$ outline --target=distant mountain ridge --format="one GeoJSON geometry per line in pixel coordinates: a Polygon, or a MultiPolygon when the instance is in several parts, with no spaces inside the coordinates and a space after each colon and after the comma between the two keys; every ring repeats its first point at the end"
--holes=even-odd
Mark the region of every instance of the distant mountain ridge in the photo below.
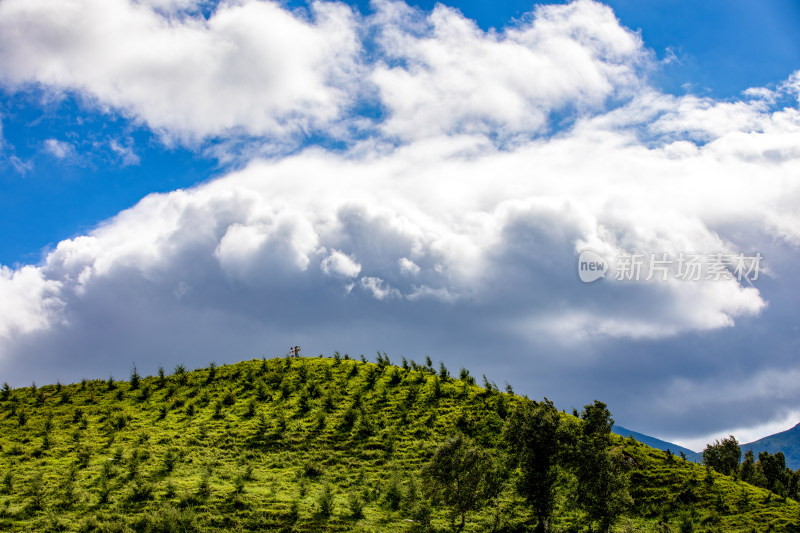
{"type": "Polygon", "coordinates": [[[670,442],[659,439],[637,432],[628,429],[618,425],[614,425],[612,431],[620,436],[627,437],[631,436],[636,440],[653,448],[662,450],[664,451],[669,450],[673,453],[678,454],[682,452],[688,457],[698,455],[697,452],[670,442]]]}
{"type": "MultiPolygon", "coordinates": [[[[741,444],[742,456],[747,450],[752,450],[757,459],[759,452],[767,451],[771,454],[782,452],[785,458],[787,467],[796,470],[800,468],[800,423],[785,431],[770,435],[749,443],[741,444]]],[[[621,426],[616,425],[612,428],[615,433],[624,437],[631,436],[638,441],[660,450],[669,450],[676,454],[683,452],[686,456],[687,460],[700,463],[703,458],[702,451],[696,452],[673,443],[630,430],[621,426]]]]}
{"type": "Polygon", "coordinates": [[[759,452],[766,451],[773,454],[779,451],[784,454],[786,461],[786,466],[794,470],[800,469],[800,423],[785,431],[777,433],[749,443],[740,445],[743,455],[747,450],[752,450],[757,459],[759,452]]]}

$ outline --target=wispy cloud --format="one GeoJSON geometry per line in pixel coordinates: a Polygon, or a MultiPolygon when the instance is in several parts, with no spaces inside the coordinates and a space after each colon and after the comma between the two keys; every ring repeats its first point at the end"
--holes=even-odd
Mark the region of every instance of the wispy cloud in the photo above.
{"type": "Polygon", "coordinates": [[[77,154],[73,145],[65,141],[50,138],[52,139],[46,139],[43,144],[43,148],[44,152],[60,160],[73,159],[75,158],[77,154]]]}

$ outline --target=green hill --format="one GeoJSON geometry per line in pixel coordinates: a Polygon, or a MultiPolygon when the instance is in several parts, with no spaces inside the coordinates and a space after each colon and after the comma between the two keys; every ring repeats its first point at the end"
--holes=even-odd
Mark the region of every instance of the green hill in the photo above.
{"type": "MultiPolygon", "coordinates": [[[[134,375],[130,381],[96,380],[76,384],[6,389],[0,395],[0,531],[216,532],[229,531],[339,531],[388,532],[424,530],[421,518],[429,508],[432,531],[451,531],[452,515],[443,505],[428,506],[424,496],[422,470],[439,444],[461,431],[484,449],[498,452],[502,431],[516,403],[529,401],[499,390],[490,383],[480,388],[463,369],[459,380],[450,378],[445,368],[436,373],[429,365],[392,366],[384,355],[377,364],[341,358],[285,358],[257,360],[187,372],[180,367],[170,374],[144,378],[134,375]]],[[[796,531],[800,505],[628,439],[612,436],[629,463],[632,505],[614,529],[621,532],[680,531],[796,531]]],[[[466,531],[533,531],[536,521],[523,499],[514,492],[516,473],[511,473],[497,501],[467,516],[466,531]]],[[[589,521],[574,505],[575,481],[565,471],[560,478],[552,531],[588,531],[589,521]]],[[[563,420],[578,426],[577,418],[561,413],[563,420]]]]}

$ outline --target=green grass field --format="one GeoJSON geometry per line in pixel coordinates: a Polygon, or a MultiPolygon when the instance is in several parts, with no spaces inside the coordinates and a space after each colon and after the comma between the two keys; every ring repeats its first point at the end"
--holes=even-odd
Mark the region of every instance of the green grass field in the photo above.
{"type": "MultiPolygon", "coordinates": [[[[460,430],[485,449],[496,449],[506,420],[519,396],[479,386],[462,371],[464,379],[442,378],[427,366],[392,366],[385,357],[379,364],[338,358],[275,358],[143,378],[138,382],[95,380],[75,384],[20,388],[0,393],[0,531],[125,531],[148,532],[231,531],[342,531],[389,532],[423,530],[414,510],[426,505],[420,471],[438,445],[460,430]]],[[[631,461],[630,487],[633,503],[614,531],[708,531],[731,532],[800,531],[800,504],[630,440],[614,437],[631,461]]],[[[533,531],[536,523],[523,499],[515,494],[512,473],[498,503],[467,515],[466,531],[533,531]]],[[[571,505],[574,480],[565,478],[558,496],[552,531],[590,531],[591,523],[571,505]]],[[[452,512],[443,506],[432,505],[432,530],[452,531],[452,512]]]]}

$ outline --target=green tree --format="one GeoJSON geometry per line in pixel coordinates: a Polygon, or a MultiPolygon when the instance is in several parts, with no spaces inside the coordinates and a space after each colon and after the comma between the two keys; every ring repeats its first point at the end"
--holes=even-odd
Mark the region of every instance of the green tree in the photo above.
{"type": "Polygon", "coordinates": [[[739,466],[741,458],[741,450],[738,442],[734,436],[731,435],[721,441],[717,440],[714,444],[708,444],[703,452],[703,463],[720,473],[726,475],[731,475],[739,466]]]}
{"type": "Polygon", "coordinates": [[[609,532],[611,527],[632,503],[628,490],[627,462],[619,449],[612,449],[611,429],[614,423],[606,404],[597,400],[592,404],[586,405],[581,415],[583,422],[580,427],[574,460],[578,485],[577,496],[577,503],[587,514],[591,520],[599,522],[602,531],[609,532]]]}
{"type": "Polygon", "coordinates": [[[793,499],[797,500],[800,495],[800,472],[788,470],[786,473],[787,475],[787,496],[793,499]]]}
{"type": "Polygon", "coordinates": [[[460,529],[466,525],[466,512],[484,507],[496,491],[492,481],[498,478],[492,474],[495,468],[494,462],[489,454],[472,443],[467,437],[459,433],[438,447],[435,451],[430,461],[423,469],[424,486],[427,493],[433,500],[441,502],[454,510],[454,518],[460,517],[460,529]]]}
{"type": "Polygon", "coordinates": [[[764,451],[758,454],[758,464],[765,479],[765,488],[772,491],[776,491],[776,486],[779,482],[783,483],[784,473],[786,469],[784,455],[781,451],[774,454],[764,451]]]}
{"type": "Polygon", "coordinates": [[[542,402],[522,401],[517,404],[504,431],[504,438],[513,466],[519,467],[520,473],[516,487],[519,494],[523,496],[533,509],[538,521],[536,531],[545,532],[549,530],[549,522],[553,511],[558,477],[558,463],[560,447],[559,430],[561,426],[561,417],[552,402],[546,398],[542,402]]]}
{"type": "Polygon", "coordinates": [[[141,376],[138,371],[136,366],[134,362],[132,369],[130,377],[130,389],[135,390],[139,388],[141,380],[141,376]]]}
{"type": "Polygon", "coordinates": [[[752,450],[748,450],[744,455],[744,459],[739,468],[740,480],[752,484],[756,484],[756,477],[755,458],[752,450]]]}

